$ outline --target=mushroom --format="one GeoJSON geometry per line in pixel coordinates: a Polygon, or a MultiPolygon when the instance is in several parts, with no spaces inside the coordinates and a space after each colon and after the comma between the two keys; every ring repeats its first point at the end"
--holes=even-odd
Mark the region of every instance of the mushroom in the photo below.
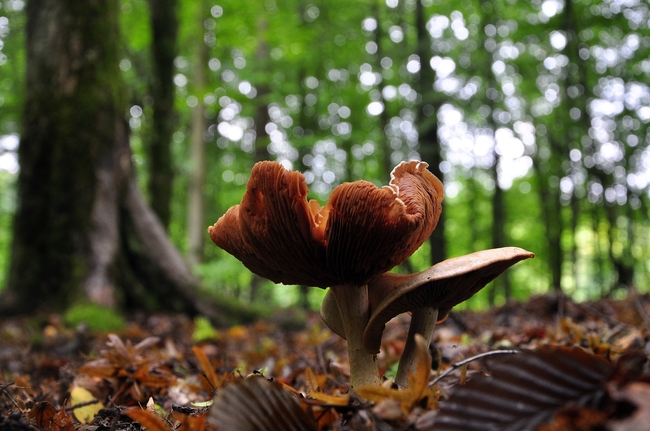
{"type": "Polygon", "coordinates": [[[251,271],[276,283],[309,285],[324,288],[329,287],[337,308],[343,334],[347,340],[352,386],[375,385],[380,383],[375,355],[363,346],[363,334],[370,316],[367,282],[379,274],[384,273],[405,260],[430,236],[440,216],[443,193],[442,183],[426,169],[426,162],[402,162],[392,171],[390,185],[379,188],[367,181],[345,183],[335,188],[325,206],[321,207],[315,200],[307,201],[308,189],[302,173],[287,170],[277,162],[260,162],[254,166],[241,203],[229,209],[208,231],[213,242],[236,257],[251,271]]]}
{"type": "MultiPolygon", "coordinates": [[[[421,334],[429,343],[436,323],[445,319],[452,307],[468,299],[508,268],[521,260],[534,257],[534,253],[515,247],[505,247],[476,252],[471,254],[446,260],[416,274],[397,274],[387,273],[379,275],[368,283],[369,299],[371,315],[363,335],[365,349],[372,353],[378,353],[381,345],[381,336],[387,322],[399,314],[410,311],[412,315],[405,347],[399,363],[396,379],[397,384],[405,387],[408,383],[407,375],[414,373],[416,365],[415,334],[421,334]]],[[[328,293],[322,302],[321,317],[336,334],[341,332],[340,318],[337,314],[328,293]]]]}

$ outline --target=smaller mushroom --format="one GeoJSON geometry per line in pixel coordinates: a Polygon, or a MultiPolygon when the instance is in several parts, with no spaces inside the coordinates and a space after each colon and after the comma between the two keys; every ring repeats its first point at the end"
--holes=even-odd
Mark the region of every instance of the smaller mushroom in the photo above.
{"type": "MultiPolygon", "coordinates": [[[[420,334],[429,342],[437,322],[443,321],[454,306],[468,299],[508,268],[521,260],[534,257],[532,253],[515,246],[481,251],[459,257],[448,259],[416,274],[403,274],[385,273],[374,278],[368,284],[368,292],[371,315],[365,329],[363,339],[365,348],[372,353],[378,353],[381,345],[381,337],[387,322],[401,313],[411,311],[412,317],[406,343],[398,368],[396,383],[402,386],[407,386],[408,382],[407,376],[414,373],[417,362],[415,343],[415,334],[420,334]]],[[[332,331],[345,338],[345,333],[335,299],[328,291],[323,301],[320,312],[322,318],[332,331]]]]}
{"type": "Polygon", "coordinates": [[[404,312],[411,311],[412,317],[405,347],[399,363],[396,379],[397,384],[404,386],[408,384],[407,376],[415,371],[417,361],[414,336],[419,333],[429,342],[431,338],[436,322],[443,321],[454,306],[467,300],[511,266],[522,260],[534,257],[534,253],[515,247],[505,247],[481,251],[443,261],[419,273],[404,275],[386,273],[375,278],[368,285],[371,316],[364,333],[364,345],[369,352],[378,352],[381,344],[381,336],[387,322],[394,317],[404,312]]]}

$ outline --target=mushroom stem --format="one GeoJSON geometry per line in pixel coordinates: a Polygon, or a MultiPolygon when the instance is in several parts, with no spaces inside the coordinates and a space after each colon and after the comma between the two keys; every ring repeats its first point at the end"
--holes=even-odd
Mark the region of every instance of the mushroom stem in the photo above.
{"type": "Polygon", "coordinates": [[[421,334],[428,344],[431,340],[438,316],[438,309],[429,307],[416,308],[412,312],[412,317],[404,350],[400,359],[395,381],[399,386],[408,387],[408,374],[416,374],[417,362],[417,353],[415,339],[415,334],[421,334]]]}
{"type": "Polygon", "coordinates": [[[350,284],[330,286],[338,306],[348,345],[348,352],[350,367],[350,385],[355,388],[370,385],[380,385],[380,380],[376,356],[365,349],[363,342],[363,334],[370,316],[367,285],[357,286],[350,284]]]}

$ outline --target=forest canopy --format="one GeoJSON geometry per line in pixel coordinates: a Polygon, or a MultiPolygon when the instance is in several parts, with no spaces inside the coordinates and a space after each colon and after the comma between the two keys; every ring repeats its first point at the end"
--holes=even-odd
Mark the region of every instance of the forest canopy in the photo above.
{"type": "MultiPolygon", "coordinates": [[[[275,159],[287,168],[303,172],[313,198],[323,203],[336,185],[361,178],[384,186],[393,167],[403,160],[424,160],[445,185],[443,216],[432,238],[404,264],[411,273],[447,258],[493,247],[518,246],[534,252],[537,258],[513,269],[468,303],[480,305],[561,289],[578,300],[616,294],[632,287],[645,292],[650,281],[650,186],[650,59],[650,6],[639,0],[462,0],[456,3],[437,0],[320,1],[268,0],[262,2],[163,0],[123,0],[119,2],[119,35],[109,41],[119,48],[119,69],[128,90],[124,110],[138,183],[175,244],[208,288],[245,301],[271,300],[285,306],[297,302],[304,291],[256,279],[241,263],[210,242],[205,229],[242,198],[254,162],[275,159]]],[[[26,92],[26,3],[20,0],[0,0],[0,271],[6,284],[20,161],[16,155],[24,132],[21,128],[26,92]]],[[[309,289],[314,305],[320,291],[309,289]]]]}

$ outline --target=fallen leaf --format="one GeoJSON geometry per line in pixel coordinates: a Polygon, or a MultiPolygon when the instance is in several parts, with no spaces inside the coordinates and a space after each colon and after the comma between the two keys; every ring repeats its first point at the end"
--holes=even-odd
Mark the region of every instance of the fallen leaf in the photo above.
{"type": "Polygon", "coordinates": [[[599,400],[605,393],[605,383],[613,370],[613,366],[603,358],[587,352],[577,347],[571,348],[546,346],[536,351],[522,351],[522,353],[491,361],[491,376],[477,376],[463,386],[457,386],[447,402],[441,402],[434,429],[440,431],[506,430],[511,431],[536,430],[538,426],[547,422],[570,401],[578,406],[599,400]]]}
{"type": "Polygon", "coordinates": [[[102,403],[96,400],[96,397],[89,391],[83,387],[75,386],[70,393],[70,401],[73,408],[73,414],[78,421],[83,424],[87,424],[91,422],[97,413],[104,407],[102,403]],[[80,405],[82,404],[87,404],[80,407],[75,407],[76,405],[80,405]],[[94,400],[97,402],[90,403],[94,400]]]}
{"type": "Polygon", "coordinates": [[[134,407],[125,411],[125,414],[135,421],[139,423],[149,431],[172,431],[171,429],[159,415],[153,412],[148,410],[144,410],[138,407],[134,407]]]}
{"type": "Polygon", "coordinates": [[[313,391],[309,391],[309,397],[315,400],[321,401],[327,405],[332,406],[348,406],[350,403],[350,396],[346,394],[344,395],[330,395],[319,392],[313,391]]]}
{"type": "Polygon", "coordinates": [[[213,391],[217,389],[222,383],[218,377],[213,367],[204,351],[198,346],[193,346],[192,350],[194,354],[197,358],[199,364],[203,372],[213,391]]]}
{"type": "Polygon", "coordinates": [[[58,412],[53,405],[46,401],[42,401],[35,405],[30,414],[33,419],[40,428],[45,431],[75,431],[72,419],[66,414],[64,409],[58,412]]]}
{"type": "Polygon", "coordinates": [[[234,431],[313,431],[317,430],[315,421],[301,408],[297,398],[288,391],[280,384],[269,381],[262,377],[254,376],[227,385],[218,390],[208,416],[208,422],[216,426],[221,430],[234,431]]]}
{"type": "Polygon", "coordinates": [[[313,370],[309,366],[305,368],[304,375],[304,376],[307,387],[307,391],[309,392],[313,391],[317,391],[322,388],[321,387],[313,370]]]}
{"type": "Polygon", "coordinates": [[[398,402],[404,414],[408,414],[419,401],[429,394],[428,386],[431,367],[431,356],[429,351],[428,344],[420,334],[416,334],[415,338],[418,361],[416,371],[417,375],[408,375],[409,384],[408,388],[401,390],[377,386],[365,386],[361,387],[356,390],[357,394],[363,398],[376,403],[380,403],[386,399],[391,399],[398,402]]]}

